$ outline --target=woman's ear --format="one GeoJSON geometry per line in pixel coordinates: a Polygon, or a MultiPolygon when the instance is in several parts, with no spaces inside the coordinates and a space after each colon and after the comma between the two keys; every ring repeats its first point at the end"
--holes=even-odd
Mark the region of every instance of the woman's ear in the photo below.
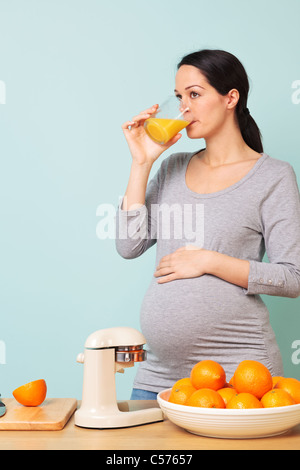
{"type": "Polygon", "coordinates": [[[227,107],[228,109],[232,109],[235,108],[239,100],[240,94],[239,96],[239,92],[237,89],[233,89],[229,91],[227,95],[227,107]]]}

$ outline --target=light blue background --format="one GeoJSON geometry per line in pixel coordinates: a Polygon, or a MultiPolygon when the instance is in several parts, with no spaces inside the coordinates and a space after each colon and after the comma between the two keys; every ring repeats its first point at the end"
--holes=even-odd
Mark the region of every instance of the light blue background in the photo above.
{"type": "MultiPolygon", "coordinates": [[[[1,200],[1,316],[0,339],[5,348],[5,364],[0,364],[0,393],[6,398],[21,384],[43,377],[48,383],[48,396],[81,398],[83,366],[76,363],[76,355],[83,350],[86,337],[95,330],[121,325],[139,328],[139,309],[154,269],[155,247],[137,260],[124,260],[116,252],[114,239],[100,240],[96,234],[98,205],[106,203],[116,207],[127,186],[131,159],[120,125],[141,110],[161,100],[173,90],[176,64],[184,54],[203,48],[221,48],[236,54],[244,64],[251,79],[249,107],[263,134],[265,151],[273,157],[290,162],[300,179],[300,145],[299,140],[300,106],[292,102],[292,83],[300,78],[299,20],[300,16],[300,0],[280,2],[268,0],[219,0],[186,2],[175,0],[109,0],[0,0],[0,79],[6,84],[6,104],[0,106],[1,200]]],[[[300,379],[300,365],[292,363],[292,343],[300,338],[300,299],[273,298],[264,296],[284,359],[285,373],[300,379]]],[[[118,399],[128,398],[136,367],[116,376],[118,399]]],[[[175,150],[196,150],[203,145],[183,137],[175,150]]],[[[153,173],[171,152],[167,151],[156,164],[153,173]]]]}

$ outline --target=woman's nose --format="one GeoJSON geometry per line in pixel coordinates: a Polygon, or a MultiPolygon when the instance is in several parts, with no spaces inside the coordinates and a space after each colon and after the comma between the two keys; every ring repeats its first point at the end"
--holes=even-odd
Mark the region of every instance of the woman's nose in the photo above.
{"type": "Polygon", "coordinates": [[[188,108],[188,105],[186,101],[182,100],[180,102],[180,112],[184,113],[183,112],[188,108]]]}
{"type": "Polygon", "coordinates": [[[180,105],[180,111],[183,119],[187,119],[185,120],[189,121],[191,120],[190,118],[191,114],[190,110],[191,111],[189,107],[184,104],[183,103],[181,107],[180,105]]]}
{"type": "Polygon", "coordinates": [[[188,104],[182,101],[181,101],[180,106],[180,112],[183,114],[187,113],[190,110],[188,104]]]}

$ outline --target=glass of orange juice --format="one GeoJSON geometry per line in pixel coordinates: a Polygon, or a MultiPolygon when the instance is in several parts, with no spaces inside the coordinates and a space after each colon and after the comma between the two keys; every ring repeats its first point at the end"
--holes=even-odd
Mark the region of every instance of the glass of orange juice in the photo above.
{"type": "Polygon", "coordinates": [[[158,109],[156,113],[145,121],[144,126],[149,137],[154,141],[162,145],[166,143],[174,137],[179,132],[190,124],[190,121],[186,120],[184,116],[188,109],[183,107],[181,103],[176,96],[173,95],[168,98],[158,109]]]}

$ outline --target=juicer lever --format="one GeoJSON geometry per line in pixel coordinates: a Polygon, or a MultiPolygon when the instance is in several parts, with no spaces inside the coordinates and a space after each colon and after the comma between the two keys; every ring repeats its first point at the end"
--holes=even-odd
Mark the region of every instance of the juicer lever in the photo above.
{"type": "Polygon", "coordinates": [[[80,353],[77,355],[76,362],[80,363],[84,363],[84,353],[80,353]]]}

